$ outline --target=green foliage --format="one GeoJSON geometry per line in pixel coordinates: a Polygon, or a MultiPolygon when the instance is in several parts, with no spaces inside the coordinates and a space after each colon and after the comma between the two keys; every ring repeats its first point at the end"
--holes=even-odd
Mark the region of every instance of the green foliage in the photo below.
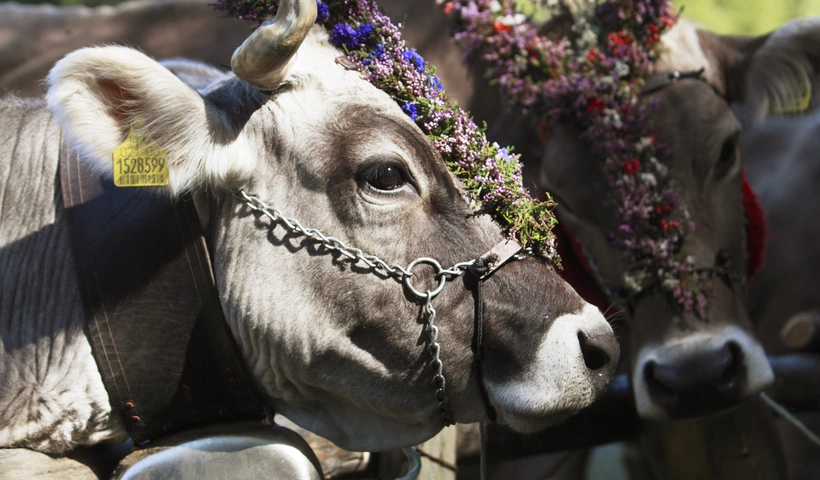
{"type": "Polygon", "coordinates": [[[820,0],[673,0],[677,8],[683,7],[685,16],[702,24],[714,32],[724,34],[749,35],[758,35],[770,32],[791,19],[800,17],[820,15],[820,0]]]}
{"type": "MultiPolygon", "coordinates": [[[[745,35],[760,35],[770,32],[791,19],[809,16],[820,16],[820,0],[673,0],[677,9],[683,8],[683,15],[703,25],[712,31],[722,34],[745,35]]],[[[531,17],[535,11],[545,12],[543,8],[539,10],[537,6],[539,0],[517,0],[517,9],[531,17]]]]}

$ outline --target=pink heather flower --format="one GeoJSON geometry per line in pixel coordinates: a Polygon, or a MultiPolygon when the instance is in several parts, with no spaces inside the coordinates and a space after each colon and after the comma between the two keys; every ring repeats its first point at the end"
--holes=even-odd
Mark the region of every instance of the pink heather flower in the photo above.
{"type": "MultiPolygon", "coordinates": [[[[515,2],[511,0],[454,0],[445,7],[455,22],[454,38],[463,46],[467,60],[483,62],[489,77],[497,81],[507,102],[531,117],[544,138],[549,134],[549,126],[557,121],[575,124],[581,131],[581,138],[588,142],[592,153],[600,158],[610,184],[610,193],[621,226],[608,237],[628,264],[627,283],[642,286],[657,282],[687,311],[694,311],[703,318],[706,307],[706,277],[677,258],[685,237],[693,228],[686,205],[680,200],[662,159],[668,155],[666,147],[657,144],[648,131],[648,118],[657,105],[653,98],[643,107],[637,100],[644,78],[651,70],[660,35],[676,22],[670,0],[605,0],[597,5],[594,15],[572,19],[588,30],[574,32],[579,39],[604,39],[597,45],[574,43],[565,38],[557,39],[540,36],[530,22],[516,20],[515,2]],[[684,275],[698,280],[680,281],[684,275]]],[[[579,15],[563,4],[555,3],[555,14],[579,15]]]]}

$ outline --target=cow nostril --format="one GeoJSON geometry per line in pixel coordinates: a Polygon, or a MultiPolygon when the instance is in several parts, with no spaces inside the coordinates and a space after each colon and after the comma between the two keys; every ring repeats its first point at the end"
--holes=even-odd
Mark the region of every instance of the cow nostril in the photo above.
{"type": "Polygon", "coordinates": [[[656,368],[657,366],[655,362],[650,361],[645,365],[643,374],[645,383],[651,387],[656,394],[661,394],[673,397],[677,397],[677,392],[676,392],[657,377],[656,368]]]}
{"type": "Polygon", "coordinates": [[[740,346],[733,342],[728,342],[726,346],[729,356],[725,369],[721,374],[718,380],[718,387],[723,391],[731,391],[738,388],[739,384],[743,377],[743,355],[740,346]]]}
{"type": "Polygon", "coordinates": [[[664,408],[671,418],[680,419],[715,412],[736,404],[744,398],[746,371],[744,363],[744,353],[740,344],[730,341],[715,350],[695,352],[686,357],[674,359],[666,359],[664,363],[649,361],[644,365],[643,378],[649,394],[653,401],[664,408]]]}
{"type": "Polygon", "coordinates": [[[578,334],[578,338],[582,354],[586,367],[591,370],[595,371],[605,367],[610,361],[609,355],[586,336],[580,332],[578,334]]]}

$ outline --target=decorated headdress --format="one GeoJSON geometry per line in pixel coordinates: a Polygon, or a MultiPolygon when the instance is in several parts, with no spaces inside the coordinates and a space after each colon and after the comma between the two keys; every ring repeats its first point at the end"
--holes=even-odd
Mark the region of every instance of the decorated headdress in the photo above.
{"type": "Polygon", "coordinates": [[[643,105],[639,98],[659,52],[661,34],[676,22],[670,0],[546,0],[552,19],[560,19],[569,25],[566,35],[552,37],[541,35],[527,17],[517,12],[514,0],[438,0],[454,19],[456,39],[464,45],[469,58],[480,60],[487,68],[489,77],[497,81],[506,101],[533,119],[542,134],[547,134],[550,124],[558,121],[575,125],[594,156],[601,159],[611,193],[610,200],[619,225],[607,238],[620,252],[627,267],[624,280],[628,295],[653,286],[669,293],[685,311],[694,311],[704,319],[710,285],[708,272],[697,268],[692,257],[681,258],[680,250],[686,237],[696,228],[664,161],[670,153],[649,134],[649,117],[655,106],[653,98],[643,105]]]}
{"type": "MultiPolygon", "coordinates": [[[[520,158],[496,144],[488,142],[482,129],[473,122],[469,115],[448,99],[433,67],[427,64],[417,52],[407,47],[400,34],[400,26],[394,25],[387,16],[381,13],[373,0],[317,0],[317,22],[326,28],[333,43],[345,52],[348,66],[361,72],[364,79],[390,95],[427,136],[440,153],[451,171],[463,182],[479,211],[491,214],[510,238],[557,263],[554,235],[551,230],[556,221],[552,211],[554,204],[549,198],[540,202],[532,198],[522,186],[520,158]]],[[[238,18],[261,22],[277,13],[279,0],[218,0],[213,5],[217,10],[238,18]]]]}

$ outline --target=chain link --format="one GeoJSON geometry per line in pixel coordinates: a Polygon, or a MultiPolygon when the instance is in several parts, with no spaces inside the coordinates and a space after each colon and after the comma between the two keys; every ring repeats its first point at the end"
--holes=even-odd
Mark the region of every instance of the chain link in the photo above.
{"type": "Polygon", "coordinates": [[[290,231],[307,237],[319,243],[321,247],[330,252],[338,252],[351,262],[361,262],[371,269],[384,272],[393,278],[404,283],[416,297],[420,301],[424,301],[427,295],[415,289],[409,282],[408,278],[413,276],[412,270],[417,264],[424,263],[432,266],[436,269],[435,278],[439,281],[439,285],[434,292],[434,298],[440,291],[443,284],[456,278],[470,268],[474,261],[461,262],[448,269],[443,268],[436,260],[428,258],[419,258],[410,263],[406,268],[396,264],[389,264],[377,256],[364,253],[361,249],[347,245],[342,241],[333,237],[326,236],[319,230],[305,227],[296,219],[285,217],[280,210],[266,204],[257,197],[249,194],[242,190],[238,190],[235,195],[243,201],[253,211],[258,212],[269,218],[273,223],[282,225],[290,231]]]}
{"type": "Polygon", "coordinates": [[[430,339],[427,348],[432,358],[430,365],[433,370],[433,379],[442,419],[446,426],[455,424],[449,405],[449,399],[446,392],[446,382],[443,372],[443,363],[440,357],[440,345],[438,341],[439,330],[435,323],[436,312],[432,305],[432,301],[442,290],[447,281],[457,278],[473,265],[474,260],[458,263],[446,270],[436,259],[424,257],[414,260],[405,268],[395,264],[391,265],[374,255],[365,254],[361,249],[348,246],[342,241],[333,237],[328,237],[318,230],[304,227],[299,221],[284,216],[281,211],[266,204],[257,197],[248,194],[242,189],[234,194],[251,210],[269,218],[272,222],[271,229],[277,224],[281,224],[290,231],[307,237],[319,243],[321,247],[330,252],[338,252],[351,262],[361,262],[374,271],[383,271],[394,279],[402,282],[408,291],[415,296],[417,301],[425,301],[424,311],[426,315],[425,329],[430,339]],[[436,288],[423,293],[415,289],[410,280],[413,268],[420,264],[426,264],[435,268],[435,277],[439,282],[436,288]]]}
{"type": "Polygon", "coordinates": [[[432,358],[430,365],[433,371],[433,383],[436,389],[436,396],[439,401],[439,408],[441,412],[441,417],[447,427],[455,423],[449,406],[449,399],[446,392],[446,381],[443,372],[443,363],[440,357],[440,344],[438,343],[439,329],[435,324],[436,316],[436,312],[432,305],[432,292],[428,291],[425,305],[426,321],[426,330],[429,338],[428,351],[432,358]]]}

